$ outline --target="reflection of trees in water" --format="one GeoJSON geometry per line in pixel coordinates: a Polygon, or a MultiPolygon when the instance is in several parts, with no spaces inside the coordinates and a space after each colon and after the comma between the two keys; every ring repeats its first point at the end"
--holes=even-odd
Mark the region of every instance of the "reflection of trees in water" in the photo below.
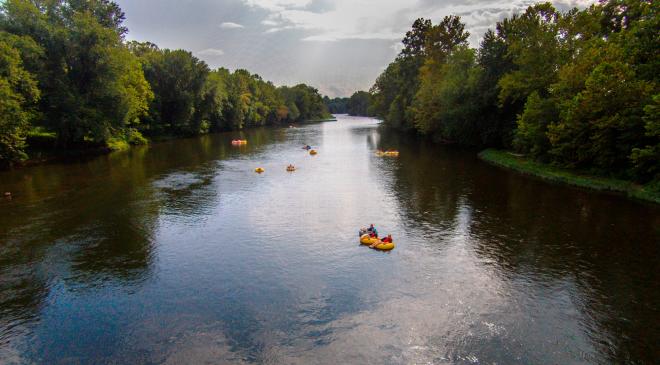
{"type": "Polygon", "coordinates": [[[214,201],[215,193],[211,185],[217,168],[216,161],[227,157],[253,153],[263,145],[285,139],[287,135],[264,128],[241,132],[214,135],[155,143],[148,147],[137,148],[77,163],[45,165],[2,174],[3,184],[14,193],[15,200],[0,205],[0,343],[11,338],[9,323],[15,324],[37,318],[46,298],[49,294],[51,283],[63,280],[65,284],[78,290],[106,285],[129,286],[140,285],[149,275],[154,259],[153,236],[163,211],[171,208],[184,215],[200,214],[214,201]],[[182,189],[158,189],[153,187],[154,178],[170,174],[173,170],[193,175],[195,182],[182,189]],[[249,145],[239,150],[231,146],[230,141],[238,137],[249,139],[249,145]]]}
{"type": "Polygon", "coordinates": [[[578,291],[570,294],[576,307],[583,312],[584,323],[596,349],[607,357],[608,362],[623,363],[635,358],[645,362],[654,358],[653,347],[660,339],[660,330],[649,328],[649,323],[657,323],[653,308],[660,304],[660,274],[651,268],[660,266],[660,257],[657,244],[659,237],[656,228],[660,222],[660,215],[657,209],[631,202],[621,198],[593,195],[587,192],[542,183],[491,168],[485,168],[475,171],[476,191],[482,192],[470,196],[471,204],[477,207],[471,230],[480,237],[474,249],[477,254],[491,259],[499,265],[502,274],[557,284],[569,282],[575,285],[578,291]],[[605,336],[610,343],[602,342],[605,336]]]}
{"type": "Polygon", "coordinates": [[[383,166],[392,176],[392,191],[399,201],[401,212],[408,218],[403,221],[410,225],[409,229],[420,229],[417,223],[424,224],[431,224],[447,230],[454,225],[459,210],[465,199],[471,192],[470,177],[467,175],[475,161],[466,154],[428,143],[412,136],[398,134],[383,130],[380,134],[380,138],[373,138],[378,141],[371,148],[383,150],[391,149],[400,151],[400,156],[394,159],[385,157],[381,159],[383,166]]]}
{"type": "Polygon", "coordinates": [[[132,285],[141,282],[148,274],[152,259],[151,233],[154,229],[158,210],[148,191],[141,188],[146,178],[142,162],[145,149],[131,151],[130,155],[108,156],[82,164],[49,166],[21,171],[27,178],[13,207],[0,207],[0,210],[9,209],[13,214],[0,214],[4,217],[1,226],[7,230],[0,233],[9,239],[0,248],[1,285],[0,290],[0,321],[7,323],[15,321],[27,321],[38,316],[43,301],[49,294],[51,284],[61,281],[79,288],[102,285],[109,281],[132,285]],[[130,203],[138,196],[140,203],[130,203]]]}
{"type": "Polygon", "coordinates": [[[396,136],[384,132],[374,149],[400,149],[401,154],[397,162],[383,162],[393,176],[392,187],[406,220],[418,226],[430,225],[441,228],[449,228],[456,224],[461,206],[465,204],[471,207],[473,217],[468,221],[472,250],[485,261],[496,265],[498,274],[509,279],[523,278],[549,287],[571,282],[578,292],[568,293],[586,321],[582,325],[597,351],[605,356],[605,362],[622,363],[637,361],[651,363],[660,356],[656,345],[660,340],[660,327],[657,320],[657,309],[660,304],[660,274],[654,268],[660,267],[659,241],[660,213],[656,207],[642,205],[617,197],[604,196],[559,186],[553,186],[479,163],[472,155],[427,145],[412,138],[396,136]]]}
{"type": "Polygon", "coordinates": [[[10,351],[39,318],[47,300],[53,300],[53,290],[85,291],[111,285],[114,290],[135,290],[150,276],[155,258],[153,239],[164,210],[181,208],[180,215],[200,214],[215,198],[212,184],[218,165],[216,161],[231,155],[249,154],[280,136],[268,130],[254,130],[244,135],[251,142],[245,149],[232,148],[230,141],[238,136],[226,134],[162,142],[77,163],[45,165],[2,174],[3,187],[13,192],[14,200],[0,203],[0,363],[12,355],[2,351],[10,351]],[[153,186],[154,179],[169,175],[173,170],[193,175],[196,182],[181,189],[159,189],[153,186]]]}

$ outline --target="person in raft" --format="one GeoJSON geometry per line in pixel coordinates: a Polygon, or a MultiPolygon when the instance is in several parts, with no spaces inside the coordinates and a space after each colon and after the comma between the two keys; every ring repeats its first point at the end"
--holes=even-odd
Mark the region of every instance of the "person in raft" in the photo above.
{"type": "Polygon", "coordinates": [[[378,237],[378,233],[376,229],[372,223],[367,230],[367,231],[370,236],[371,237],[373,237],[377,238],[378,237]]]}

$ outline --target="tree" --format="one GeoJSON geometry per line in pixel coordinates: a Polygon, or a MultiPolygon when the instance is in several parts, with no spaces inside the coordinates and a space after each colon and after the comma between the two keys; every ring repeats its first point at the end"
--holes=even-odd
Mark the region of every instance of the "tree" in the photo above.
{"type": "Polygon", "coordinates": [[[324,95],[323,100],[328,110],[332,114],[344,114],[348,113],[347,108],[347,104],[350,99],[346,97],[340,98],[342,97],[336,97],[338,98],[331,99],[324,95]]]}
{"type": "Polygon", "coordinates": [[[369,111],[371,95],[370,93],[363,91],[358,91],[353,94],[348,100],[346,109],[349,115],[358,116],[370,116],[369,111]]]}
{"type": "Polygon", "coordinates": [[[467,46],[467,40],[471,34],[465,31],[465,26],[461,21],[460,17],[456,16],[446,16],[439,24],[430,28],[427,33],[425,50],[426,59],[426,63],[431,62],[438,64],[444,63],[446,57],[450,55],[454,49],[460,46],[467,46]]]}
{"type": "Polygon", "coordinates": [[[23,160],[28,156],[24,153],[25,143],[25,137],[31,121],[36,117],[35,106],[40,96],[35,77],[23,68],[23,63],[19,50],[13,47],[12,43],[19,41],[18,37],[13,36],[5,32],[0,32],[0,165],[11,165],[15,162],[23,160]]]}
{"type": "Polygon", "coordinates": [[[646,105],[644,118],[645,124],[645,136],[649,138],[647,143],[642,143],[642,147],[633,148],[630,157],[633,167],[632,172],[638,180],[644,182],[653,180],[657,184],[660,180],[660,93],[653,96],[653,103],[646,105]]]}
{"type": "Polygon", "coordinates": [[[203,123],[204,113],[196,113],[196,106],[209,101],[204,99],[205,83],[210,71],[207,65],[195,57],[189,51],[179,50],[154,50],[148,51],[141,49],[146,53],[141,57],[145,76],[154,92],[154,98],[149,109],[149,117],[145,122],[144,130],[147,134],[152,135],[168,133],[174,135],[196,135],[209,127],[203,123]]]}
{"type": "Polygon", "coordinates": [[[476,54],[466,46],[467,34],[458,17],[447,17],[436,26],[420,18],[406,35],[404,49],[377,79],[371,90],[371,110],[390,126],[400,129],[412,129],[441,141],[480,146],[512,147],[537,159],[563,166],[589,169],[608,174],[645,181],[658,179],[660,160],[660,137],[657,108],[660,91],[660,62],[657,54],[660,44],[657,30],[660,26],[660,3],[647,0],[604,0],[583,10],[573,9],[560,13],[549,2],[529,6],[523,14],[516,14],[497,23],[495,29],[487,31],[476,54]]]}
{"type": "Polygon", "coordinates": [[[429,32],[432,27],[432,23],[430,19],[419,18],[414,21],[411,31],[408,31],[402,41],[404,46],[398,58],[407,58],[424,57],[426,53],[427,40],[429,32]]]}
{"type": "Polygon", "coordinates": [[[572,68],[567,68],[557,86],[559,92],[564,89],[564,84],[571,84],[580,79],[573,70],[577,69],[585,74],[583,86],[578,93],[559,94],[560,101],[561,120],[551,125],[548,135],[552,144],[551,154],[562,164],[574,167],[593,166],[602,170],[627,171],[630,167],[629,156],[634,148],[643,147],[638,144],[644,142],[644,107],[651,102],[653,85],[637,78],[631,65],[627,62],[621,49],[612,44],[604,44],[598,42],[595,50],[584,54],[572,68]]]}
{"type": "Polygon", "coordinates": [[[220,131],[229,129],[224,118],[229,97],[227,87],[227,83],[229,76],[229,71],[226,69],[220,69],[210,72],[206,79],[201,92],[202,97],[196,109],[197,114],[194,119],[201,120],[202,131],[220,131]]]}
{"type": "Polygon", "coordinates": [[[286,104],[292,111],[294,106],[298,113],[298,118],[291,118],[291,121],[304,121],[323,118],[328,116],[328,112],[321,96],[316,88],[304,84],[300,84],[293,87],[281,87],[278,89],[283,97],[286,104]]]}
{"type": "Polygon", "coordinates": [[[370,91],[372,95],[371,114],[383,118],[387,124],[395,128],[405,130],[414,128],[411,115],[410,107],[419,88],[419,71],[425,60],[428,43],[428,39],[432,24],[430,20],[421,18],[416,20],[402,41],[404,48],[397,57],[377,79],[370,91]]]}
{"type": "Polygon", "coordinates": [[[455,91],[463,94],[463,90],[457,90],[465,86],[455,84],[455,79],[451,81],[454,72],[458,72],[465,79],[474,63],[474,53],[466,48],[469,35],[464,29],[459,17],[449,16],[443,19],[441,23],[431,28],[426,43],[427,54],[424,64],[420,70],[420,76],[421,84],[413,102],[412,115],[415,126],[420,132],[427,134],[434,134],[442,140],[452,139],[448,130],[449,126],[443,118],[449,118],[450,106],[456,101],[451,94],[455,91]],[[460,55],[452,60],[451,67],[447,61],[457,48],[461,49],[460,55]]]}
{"type": "Polygon", "coordinates": [[[124,134],[124,129],[136,124],[147,110],[146,106],[151,98],[151,92],[144,78],[138,61],[126,48],[122,42],[122,35],[126,28],[122,28],[123,14],[115,3],[103,0],[91,1],[52,1],[35,3],[24,0],[9,0],[3,3],[0,28],[19,36],[32,38],[43,50],[42,62],[26,62],[38,80],[42,95],[39,107],[41,117],[36,123],[56,132],[60,146],[85,142],[104,143],[113,136],[124,134]]]}

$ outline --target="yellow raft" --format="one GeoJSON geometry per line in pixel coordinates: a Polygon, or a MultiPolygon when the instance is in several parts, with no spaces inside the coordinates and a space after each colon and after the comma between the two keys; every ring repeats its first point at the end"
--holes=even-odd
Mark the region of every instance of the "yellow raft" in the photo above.
{"type": "Polygon", "coordinates": [[[399,156],[399,152],[397,151],[388,151],[384,152],[380,150],[379,149],[376,153],[376,156],[381,157],[385,156],[388,157],[397,157],[399,156]]]}
{"type": "Polygon", "coordinates": [[[287,170],[285,171],[292,172],[296,171],[296,168],[291,166],[289,166],[285,169],[287,170]]]}
{"type": "Polygon", "coordinates": [[[317,151],[312,149],[313,150],[310,150],[309,154],[312,155],[316,155],[317,153],[317,151]]]}
{"type": "MultiPolygon", "coordinates": [[[[368,235],[366,234],[360,237],[360,243],[364,245],[368,245],[370,246],[381,241],[377,238],[372,238],[368,235]]],[[[386,251],[391,250],[395,248],[395,244],[393,243],[380,243],[373,247],[375,249],[386,251]]]]}
{"type": "Polygon", "coordinates": [[[266,171],[262,168],[260,167],[259,167],[255,169],[256,174],[257,173],[262,173],[266,171]]]}

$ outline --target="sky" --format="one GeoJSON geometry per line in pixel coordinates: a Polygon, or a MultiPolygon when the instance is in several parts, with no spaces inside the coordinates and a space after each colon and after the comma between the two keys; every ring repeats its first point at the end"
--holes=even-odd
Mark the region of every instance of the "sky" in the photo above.
{"type": "MultiPolygon", "coordinates": [[[[115,0],[125,11],[130,40],[150,41],[162,48],[187,49],[214,68],[246,69],[278,85],[291,85],[306,83],[315,87],[323,94],[331,97],[348,96],[358,90],[369,90],[376,78],[396,56],[401,48],[401,40],[414,21],[418,17],[430,18],[436,25],[445,15],[460,15],[466,24],[472,46],[477,47],[483,34],[498,21],[520,11],[537,1],[529,0],[504,1],[500,0],[115,0]]],[[[554,5],[561,10],[589,5],[594,0],[553,0],[554,5]]]]}

